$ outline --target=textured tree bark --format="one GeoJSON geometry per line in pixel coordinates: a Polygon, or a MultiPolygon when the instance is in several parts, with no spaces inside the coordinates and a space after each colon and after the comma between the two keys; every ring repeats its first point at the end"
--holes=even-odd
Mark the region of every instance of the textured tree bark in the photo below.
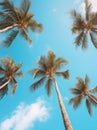
{"type": "Polygon", "coordinates": [[[0,33],[6,32],[7,31],[15,27],[16,27],[20,26],[17,24],[13,24],[15,25],[12,25],[0,30],[0,33]]]}
{"type": "Polygon", "coordinates": [[[0,86],[0,89],[4,88],[10,81],[10,79],[8,79],[4,84],[0,86]]]}
{"type": "Polygon", "coordinates": [[[58,86],[56,80],[54,78],[55,88],[57,93],[59,104],[61,111],[63,119],[64,125],[66,129],[67,130],[73,130],[73,129],[70,122],[69,118],[64,105],[62,99],[60,92],[58,88],[58,86]]]}

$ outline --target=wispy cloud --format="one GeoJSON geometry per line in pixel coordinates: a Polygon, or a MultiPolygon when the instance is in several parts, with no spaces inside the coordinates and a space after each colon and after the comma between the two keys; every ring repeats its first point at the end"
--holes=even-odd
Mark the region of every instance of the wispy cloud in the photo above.
{"type": "Polygon", "coordinates": [[[12,117],[10,117],[6,119],[0,123],[0,130],[12,130],[10,129],[19,130],[28,130],[28,128],[33,127],[35,122],[38,121],[42,122],[47,120],[49,116],[49,108],[46,107],[46,104],[44,100],[40,99],[38,99],[35,103],[28,105],[27,105],[23,103],[20,104],[14,112],[13,111],[11,116],[12,117]]]}

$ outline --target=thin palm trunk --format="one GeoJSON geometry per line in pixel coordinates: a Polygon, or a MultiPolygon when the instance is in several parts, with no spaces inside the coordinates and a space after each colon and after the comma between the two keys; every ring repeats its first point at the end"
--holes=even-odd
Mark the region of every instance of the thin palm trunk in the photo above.
{"type": "Polygon", "coordinates": [[[64,105],[62,99],[60,92],[58,88],[58,86],[56,80],[54,78],[55,87],[58,98],[59,104],[61,111],[63,119],[64,125],[66,129],[67,130],[73,130],[73,129],[70,122],[69,118],[64,105]]]}
{"type": "Polygon", "coordinates": [[[4,88],[10,81],[12,79],[8,79],[4,84],[0,86],[0,89],[4,88]]]}
{"type": "Polygon", "coordinates": [[[92,100],[97,104],[97,100],[90,95],[88,93],[88,97],[92,100]]]}
{"type": "Polygon", "coordinates": [[[0,34],[1,33],[5,32],[15,27],[18,27],[20,25],[18,24],[14,24],[12,25],[0,30],[0,34]]]}

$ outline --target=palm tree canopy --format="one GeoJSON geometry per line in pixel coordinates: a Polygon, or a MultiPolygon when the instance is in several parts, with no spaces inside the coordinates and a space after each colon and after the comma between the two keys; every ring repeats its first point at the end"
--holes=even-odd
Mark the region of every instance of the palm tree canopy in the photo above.
{"type": "Polygon", "coordinates": [[[78,81],[75,87],[73,88],[71,88],[71,93],[75,95],[75,97],[71,98],[69,102],[69,103],[73,103],[73,107],[76,109],[81,103],[84,98],[86,101],[86,106],[90,115],[92,114],[92,112],[91,105],[94,104],[92,105],[97,105],[97,97],[93,96],[92,94],[97,92],[97,87],[90,89],[89,88],[89,78],[86,74],[86,76],[84,80],[82,78],[78,77],[77,78],[78,81]]]}
{"type": "Polygon", "coordinates": [[[9,57],[5,58],[2,58],[1,61],[2,64],[0,66],[0,86],[6,82],[6,81],[10,80],[11,81],[2,88],[0,90],[0,98],[1,98],[7,93],[8,89],[8,84],[11,83],[10,84],[12,88],[11,91],[12,89],[12,94],[14,94],[17,86],[18,84],[16,80],[17,77],[23,77],[23,73],[20,71],[18,70],[21,68],[22,64],[15,64],[15,62],[9,57]]]}
{"type": "Polygon", "coordinates": [[[9,35],[6,39],[3,44],[4,46],[9,47],[14,40],[16,36],[17,36],[19,32],[20,34],[20,35],[24,37],[28,42],[29,43],[33,42],[32,41],[29,37],[28,35],[28,31],[29,29],[33,32],[37,31],[41,32],[42,30],[42,24],[38,24],[34,19],[34,14],[30,12],[29,13],[30,6],[31,4],[29,0],[22,0],[22,2],[19,7],[15,7],[13,3],[8,0],[3,0],[3,2],[0,2],[0,10],[1,8],[0,15],[0,30],[6,29],[6,31],[10,31],[9,35]]]}
{"type": "Polygon", "coordinates": [[[97,13],[92,12],[91,9],[92,7],[91,2],[90,4],[88,0],[85,0],[85,17],[80,13],[78,13],[75,9],[71,11],[71,15],[73,19],[73,23],[71,31],[72,29],[72,33],[78,34],[77,35],[76,39],[75,37],[75,42],[74,42],[76,46],[82,46],[83,49],[87,48],[87,41],[88,35],[89,33],[92,42],[96,49],[97,47],[97,37],[96,39],[97,35],[97,13]]]}
{"type": "Polygon", "coordinates": [[[68,62],[68,61],[60,57],[58,58],[56,58],[56,56],[53,51],[49,50],[51,51],[48,51],[48,55],[46,56],[42,55],[44,56],[41,56],[39,60],[36,64],[38,67],[30,71],[30,72],[33,76],[34,78],[38,78],[38,81],[37,81],[30,86],[31,90],[36,90],[39,86],[45,82],[46,82],[45,87],[48,95],[52,94],[51,93],[51,89],[53,85],[54,81],[53,78],[54,80],[54,76],[62,76],[66,79],[70,78],[69,77],[69,72],[68,70],[64,71],[59,71],[64,64],[65,66],[68,62]]]}

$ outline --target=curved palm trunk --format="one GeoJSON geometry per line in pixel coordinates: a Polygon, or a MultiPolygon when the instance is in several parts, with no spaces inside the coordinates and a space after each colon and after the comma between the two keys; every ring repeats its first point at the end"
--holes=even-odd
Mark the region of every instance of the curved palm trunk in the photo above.
{"type": "Polygon", "coordinates": [[[0,86],[0,89],[4,88],[10,81],[12,79],[8,79],[4,84],[0,86]]]}
{"type": "Polygon", "coordinates": [[[7,31],[15,27],[16,27],[20,26],[17,24],[13,24],[15,25],[12,25],[0,30],[0,33],[6,32],[7,31]]]}
{"type": "Polygon", "coordinates": [[[70,122],[69,118],[64,105],[62,99],[60,92],[58,88],[58,86],[56,80],[54,78],[55,88],[57,93],[59,104],[61,111],[63,119],[64,125],[66,129],[67,130],[73,130],[73,129],[70,122]]]}

